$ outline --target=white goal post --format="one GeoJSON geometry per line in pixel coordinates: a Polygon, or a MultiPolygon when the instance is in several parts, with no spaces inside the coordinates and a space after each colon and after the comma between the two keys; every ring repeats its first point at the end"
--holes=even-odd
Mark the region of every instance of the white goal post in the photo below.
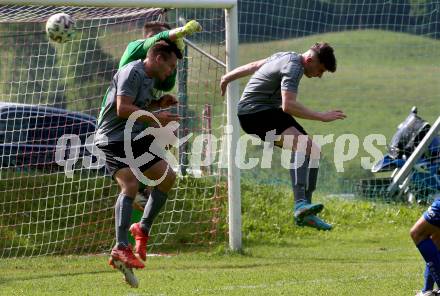
{"type": "MultiPolygon", "coordinates": [[[[144,1],[140,0],[92,0],[88,1],[78,0],[70,0],[66,1],[56,0],[0,0],[0,5],[53,6],[107,7],[112,8],[124,7],[132,8],[213,8],[225,10],[225,57],[226,71],[230,71],[238,66],[238,23],[237,0],[148,0],[144,1]]],[[[237,146],[240,130],[236,113],[237,104],[239,97],[239,83],[236,81],[229,84],[227,91],[226,101],[227,109],[227,125],[226,130],[228,166],[228,181],[227,188],[228,192],[229,246],[232,250],[240,250],[242,246],[241,221],[240,171],[235,163],[235,156],[237,152],[237,146]]]]}

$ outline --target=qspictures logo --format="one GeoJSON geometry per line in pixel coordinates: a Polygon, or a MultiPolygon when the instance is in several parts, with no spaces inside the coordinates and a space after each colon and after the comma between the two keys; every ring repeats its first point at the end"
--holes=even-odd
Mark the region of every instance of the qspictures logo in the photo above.
{"type": "MultiPolygon", "coordinates": [[[[116,159],[129,166],[139,181],[151,186],[155,186],[164,180],[166,173],[170,168],[179,168],[179,162],[175,155],[171,153],[170,148],[178,148],[186,143],[190,149],[188,153],[188,165],[192,172],[200,171],[206,166],[211,166],[215,161],[219,168],[228,168],[227,142],[233,130],[232,126],[224,126],[224,133],[218,137],[213,134],[201,134],[195,135],[191,133],[181,138],[176,137],[180,124],[174,121],[163,126],[153,113],[143,110],[139,110],[130,115],[125,125],[124,132],[124,147],[125,157],[116,159]],[[158,180],[149,180],[143,173],[140,168],[155,158],[159,157],[168,163],[167,171],[158,180]],[[138,141],[147,136],[155,138],[140,156],[134,157],[132,141],[138,141]],[[151,117],[154,123],[133,137],[133,130],[135,123],[142,116],[151,117]],[[210,146],[209,150],[211,155],[203,157],[202,148],[207,142],[210,146]]],[[[362,142],[355,134],[344,134],[337,137],[333,134],[326,135],[302,136],[284,136],[284,143],[281,148],[281,163],[275,163],[273,155],[276,144],[281,138],[274,130],[266,133],[264,141],[254,135],[243,134],[238,140],[234,157],[234,163],[240,170],[250,170],[258,167],[262,168],[281,167],[289,169],[303,165],[307,142],[312,142],[309,167],[319,167],[320,152],[323,145],[334,145],[333,162],[337,172],[345,172],[344,163],[353,159],[361,152],[370,156],[360,157],[361,165],[364,169],[370,169],[374,163],[383,158],[383,154],[378,146],[386,147],[386,136],[379,134],[372,134],[365,137],[362,142]],[[251,146],[258,146],[263,147],[260,157],[248,157],[248,153],[251,146]],[[292,145],[293,141],[297,142],[295,160],[292,156],[292,145]]],[[[66,175],[72,179],[75,169],[79,166],[78,162],[81,158],[83,168],[102,169],[105,165],[106,154],[95,145],[93,135],[89,136],[83,145],[78,135],[68,134],[58,139],[56,153],[56,162],[63,167],[66,175]],[[88,153],[84,153],[87,149],[88,153]]],[[[199,173],[194,177],[201,177],[199,173]]]]}

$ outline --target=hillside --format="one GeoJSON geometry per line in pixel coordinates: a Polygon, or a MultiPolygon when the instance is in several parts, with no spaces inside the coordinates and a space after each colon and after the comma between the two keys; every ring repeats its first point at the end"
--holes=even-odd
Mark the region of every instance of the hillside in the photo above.
{"type": "MultiPolygon", "coordinates": [[[[440,57],[440,41],[413,35],[383,31],[365,30],[323,34],[303,38],[254,44],[244,44],[240,46],[240,64],[270,56],[273,52],[286,51],[304,52],[312,44],[319,41],[327,41],[334,47],[338,62],[338,70],[334,73],[325,73],[322,79],[308,79],[304,75],[299,90],[299,100],[305,105],[315,110],[342,109],[348,116],[346,120],[329,123],[301,120],[302,124],[310,134],[319,134],[323,135],[334,134],[334,140],[340,135],[348,133],[358,135],[360,144],[359,154],[350,164],[350,168],[360,168],[360,157],[367,155],[362,146],[364,138],[370,134],[383,134],[389,142],[398,125],[408,114],[412,106],[417,105],[420,116],[432,123],[440,114],[440,68],[437,62],[440,57]]],[[[279,169],[277,173],[270,172],[269,176],[273,181],[284,180],[289,175],[279,169]]],[[[333,160],[333,145],[326,145],[324,149],[324,155],[331,163],[333,160]]],[[[243,175],[252,174],[252,179],[259,175],[255,172],[248,172],[243,175]]],[[[243,79],[240,86],[244,87],[248,79],[243,79]]],[[[358,172],[354,175],[368,174],[368,172],[358,172]]],[[[326,173],[322,172],[321,177],[326,178],[326,173]]],[[[382,147],[382,152],[387,149],[382,147]]]]}

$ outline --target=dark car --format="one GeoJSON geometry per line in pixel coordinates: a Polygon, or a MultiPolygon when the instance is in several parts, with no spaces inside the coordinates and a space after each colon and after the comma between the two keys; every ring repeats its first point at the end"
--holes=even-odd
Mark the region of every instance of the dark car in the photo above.
{"type": "Polygon", "coordinates": [[[21,168],[32,168],[58,170],[59,166],[56,162],[55,155],[57,142],[60,137],[67,134],[79,135],[81,146],[79,150],[79,157],[83,156],[89,152],[85,148],[86,138],[94,133],[96,129],[96,118],[87,114],[41,105],[35,105],[11,103],[0,102],[0,167],[21,168]]]}

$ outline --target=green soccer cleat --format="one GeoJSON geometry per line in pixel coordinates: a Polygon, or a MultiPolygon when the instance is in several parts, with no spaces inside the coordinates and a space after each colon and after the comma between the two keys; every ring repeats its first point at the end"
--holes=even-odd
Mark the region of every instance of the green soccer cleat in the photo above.
{"type": "Polygon", "coordinates": [[[314,228],[318,230],[328,231],[332,229],[332,225],[327,223],[318,217],[314,215],[309,215],[300,220],[295,218],[295,222],[297,226],[303,227],[305,226],[314,228]]]}
{"type": "Polygon", "coordinates": [[[301,202],[295,205],[294,214],[295,221],[299,221],[300,222],[302,221],[304,217],[311,215],[315,215],[323,210],[324,206],[323,204],[310,204],[305,202],[301,202]]]}

